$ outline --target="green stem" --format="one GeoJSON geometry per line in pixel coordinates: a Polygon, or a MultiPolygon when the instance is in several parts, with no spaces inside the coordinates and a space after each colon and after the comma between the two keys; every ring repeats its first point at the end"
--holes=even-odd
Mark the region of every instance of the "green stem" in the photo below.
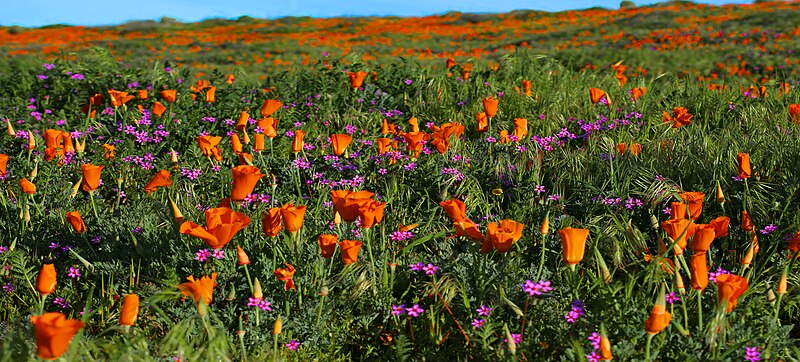
{"type": "Polygon", "coordinates": [[[702,294],[703,290],[698,290],[697,293],[697,300],[698,322],[698,334],[702,333],[703,327],[703,319],[702,298],[702,294]]]}
{"type": "Polygon", "coordinates": [[[648,334],[645,349],[645,353],[646,361],[651,361],[650,350],[651,342],[655,334],[649,333],[648,334]]]}
{"type": "Polygon", "coordinates": [[[97,212],[95,203],[93,195],[94,193],[94,191],[90,191],[89,193],[90,197],[90,201],[94,215],[96,219],[99,219],[98,213],[97,212]]]}
{"type": "Polygon", "coordinates": [[[546,248],[545,243],[546,238],[546,234],[542,234],[541,250],[542,248],[541,253],[539,265],[537,273],[536,280],[541,280],[541,276],[542,274],[545,261],[546,248]]]}

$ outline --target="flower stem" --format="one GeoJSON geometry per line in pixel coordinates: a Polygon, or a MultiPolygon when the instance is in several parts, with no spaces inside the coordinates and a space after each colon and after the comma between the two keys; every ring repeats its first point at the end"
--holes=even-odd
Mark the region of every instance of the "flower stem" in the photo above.
{"type": "Polygon", "coordinates": [[[469,338],[452,312],[449,306],[439,291],[437,285],[435,278],[432,277],[432,283],[435,291],[437,295],[442,302],[445,308],[451,316],[468,344],[471,342],[469,338]]]}

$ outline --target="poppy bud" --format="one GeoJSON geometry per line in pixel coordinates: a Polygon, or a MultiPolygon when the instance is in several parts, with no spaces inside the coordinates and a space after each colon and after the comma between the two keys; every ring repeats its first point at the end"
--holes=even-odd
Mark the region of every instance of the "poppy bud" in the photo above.
{"type": "Polygon", "coordinates": [[[37,276],[36,283],[36,290],[40,292],[44,296],[53,293],[55,290],[57,278],[56,277],[56,272],[53,264],[44,264],[41,269],[37,276]]]}
{"type": "Polygon", "coordinates": [[[262,288],[260,282],[257,277],[254,279],[253,294],[253,298],[262,299],[263,299],[263,293],[262,288]]]}
{"type": "Polygon", "coordinates": [[[134,325],[139,313],[139,296],[135,294],[128,294],[124,298],[119,324],[125,326],[130,326],[134,325]]]}
{"type": "Polygon", "coordinates": [[[248,256],[243,249],[239,246],[237,246],[238,265],[245,265],[250,264],[250,260],[248,256]]]}
{"type": "Polygon", "coordinates": [[[173,162],[175,164],[179,163],[178,162],[178,156],[177,152],[173,149],[172,148],[170,152],[171,154],[171,162],[173,162]]]}
{"type": "Polygon", "coordinates": [[[29,176],[31,180],[34,180],[38,174],[38,163],[36,163],[34,168],[31,172],[29,176]]]}
{"type": "Polygon", "coordinates": [[[786,294],[788,288],[787,273],[786,269],[784,269],[782,273],[782,275],[779,281],[776,293],[780,295],[786,294]]]}
{"type": "Polygon", "coordinates": [[[231,301],[235,300],[235,292],[236,294],[235,285],[233,284],[231,284],[231,286],[226,297],[226,301],[231,301]]]}
{"type": "Polygon", "coordinates": [[[171,199],[170,198],[170,202],[172,207],[174,217],[177,223],[181,223],[184,221],[184,217],[182,213],[179,209],[176,203],[171,199]]]}
{"type": "Polygon", "coordinates": [[[16,133],[9,119],[7,122],[7,126],[8,130],[7,131],[8,135],[12,136],[12,137],[16,135],[16,133]]]}
{"type": "Polygon", "coordinates": [[[549,212],[545,217],[540,228],[540,231],[542,235],[548,235],[549,233],[549,212]]]}
{"type": "Polygon", "coordinates": [[[717,181],[716,200],[718,203],[723,204],[725,201],[725,197],[722,189],[720,185],[719,181],[717,181]]]}
{"type": "Polygon", "coordinates": [[[76,152],[80,155],[81,154],[85,151],[86,140],[85,139],[81,142],[82,141],[77,141],[75,147],[76,152]]]}
{"type": "Polygon", "coordinates": [[[282,327],[281,316],[279,315],[275,322],[272,333],[275,335],[277,335],[281,334],[282,330],[282,327]]]}
{"type": "Polygon", "coordinates": [[[676,278],[675,277],[676,287],[678,289],[681,294],[685,294],[685,285],[681,275],[679,271],[678,270],[675,274],[676,278]]]}

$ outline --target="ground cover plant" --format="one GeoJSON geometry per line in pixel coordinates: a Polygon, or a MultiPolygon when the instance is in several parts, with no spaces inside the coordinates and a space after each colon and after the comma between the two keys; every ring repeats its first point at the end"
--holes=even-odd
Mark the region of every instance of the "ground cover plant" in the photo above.
{"type": "MultiPolygon", "coordinates": [[[[623,59],[610,48],[589,67],[576,67],[560,53],[545,54],[520,46],[486,60],[456,56],[434,60],[411,57],[364,59],[364,53],[322,54],[284,69],[266,69],[261,80],[247,67],[209,71],[173,60],[123,59],[100,47],[36,61],[26,54],[7,59],[0,74],[0,117],[7,129],[0,137],[0,218],[0,345],[1,360],[302,360],[631,360],[796,361],[800,354],[798,329],[800,145],[800,96],[792,59],[777,51],[760,58],[740,48],[719,50],[733,58],[751,56],[764,62],[738,64],[734,71],[709,73],[703,65],[655,74],[632,70],[648,58],[638,51],[623,59]]],[[[674,4],[677,11],[767,11],[765,6],[711,8],[674,4]]]]}

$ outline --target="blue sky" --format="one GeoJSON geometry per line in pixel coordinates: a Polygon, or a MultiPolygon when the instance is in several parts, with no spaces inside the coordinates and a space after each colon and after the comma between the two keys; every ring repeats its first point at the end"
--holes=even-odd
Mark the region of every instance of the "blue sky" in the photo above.
{"type": "MultiPolygon", "coordinates": [[[[108,0],[13,0],[3,2],[0,14],[0,25],[40,26],[59,23],[78,25],[112,25],[131,20],[158,19],[165,15],[183,21],[196,21],[213,17],[234,18],[245,15],[261,18],[273,18],[287,16],[301,16],[324,17],[359,15],[380,15],[419,16],[445,13],[452,10],[464,12],[505,12],[518,9],[531,9],[553,11],[601,6],[611,8],[617,8],[621,0],[557,0],[553,1],[509,0],[381,0],[365,1],[343,0],[138,0],[127,2],[108,0]]],[[[742,0],[707,0],[699,2],[720,4],[727,3],[750,3],[742,0]]],[[[656,2],[655,0],[633,1],[640,5],[656,2]]]]}

